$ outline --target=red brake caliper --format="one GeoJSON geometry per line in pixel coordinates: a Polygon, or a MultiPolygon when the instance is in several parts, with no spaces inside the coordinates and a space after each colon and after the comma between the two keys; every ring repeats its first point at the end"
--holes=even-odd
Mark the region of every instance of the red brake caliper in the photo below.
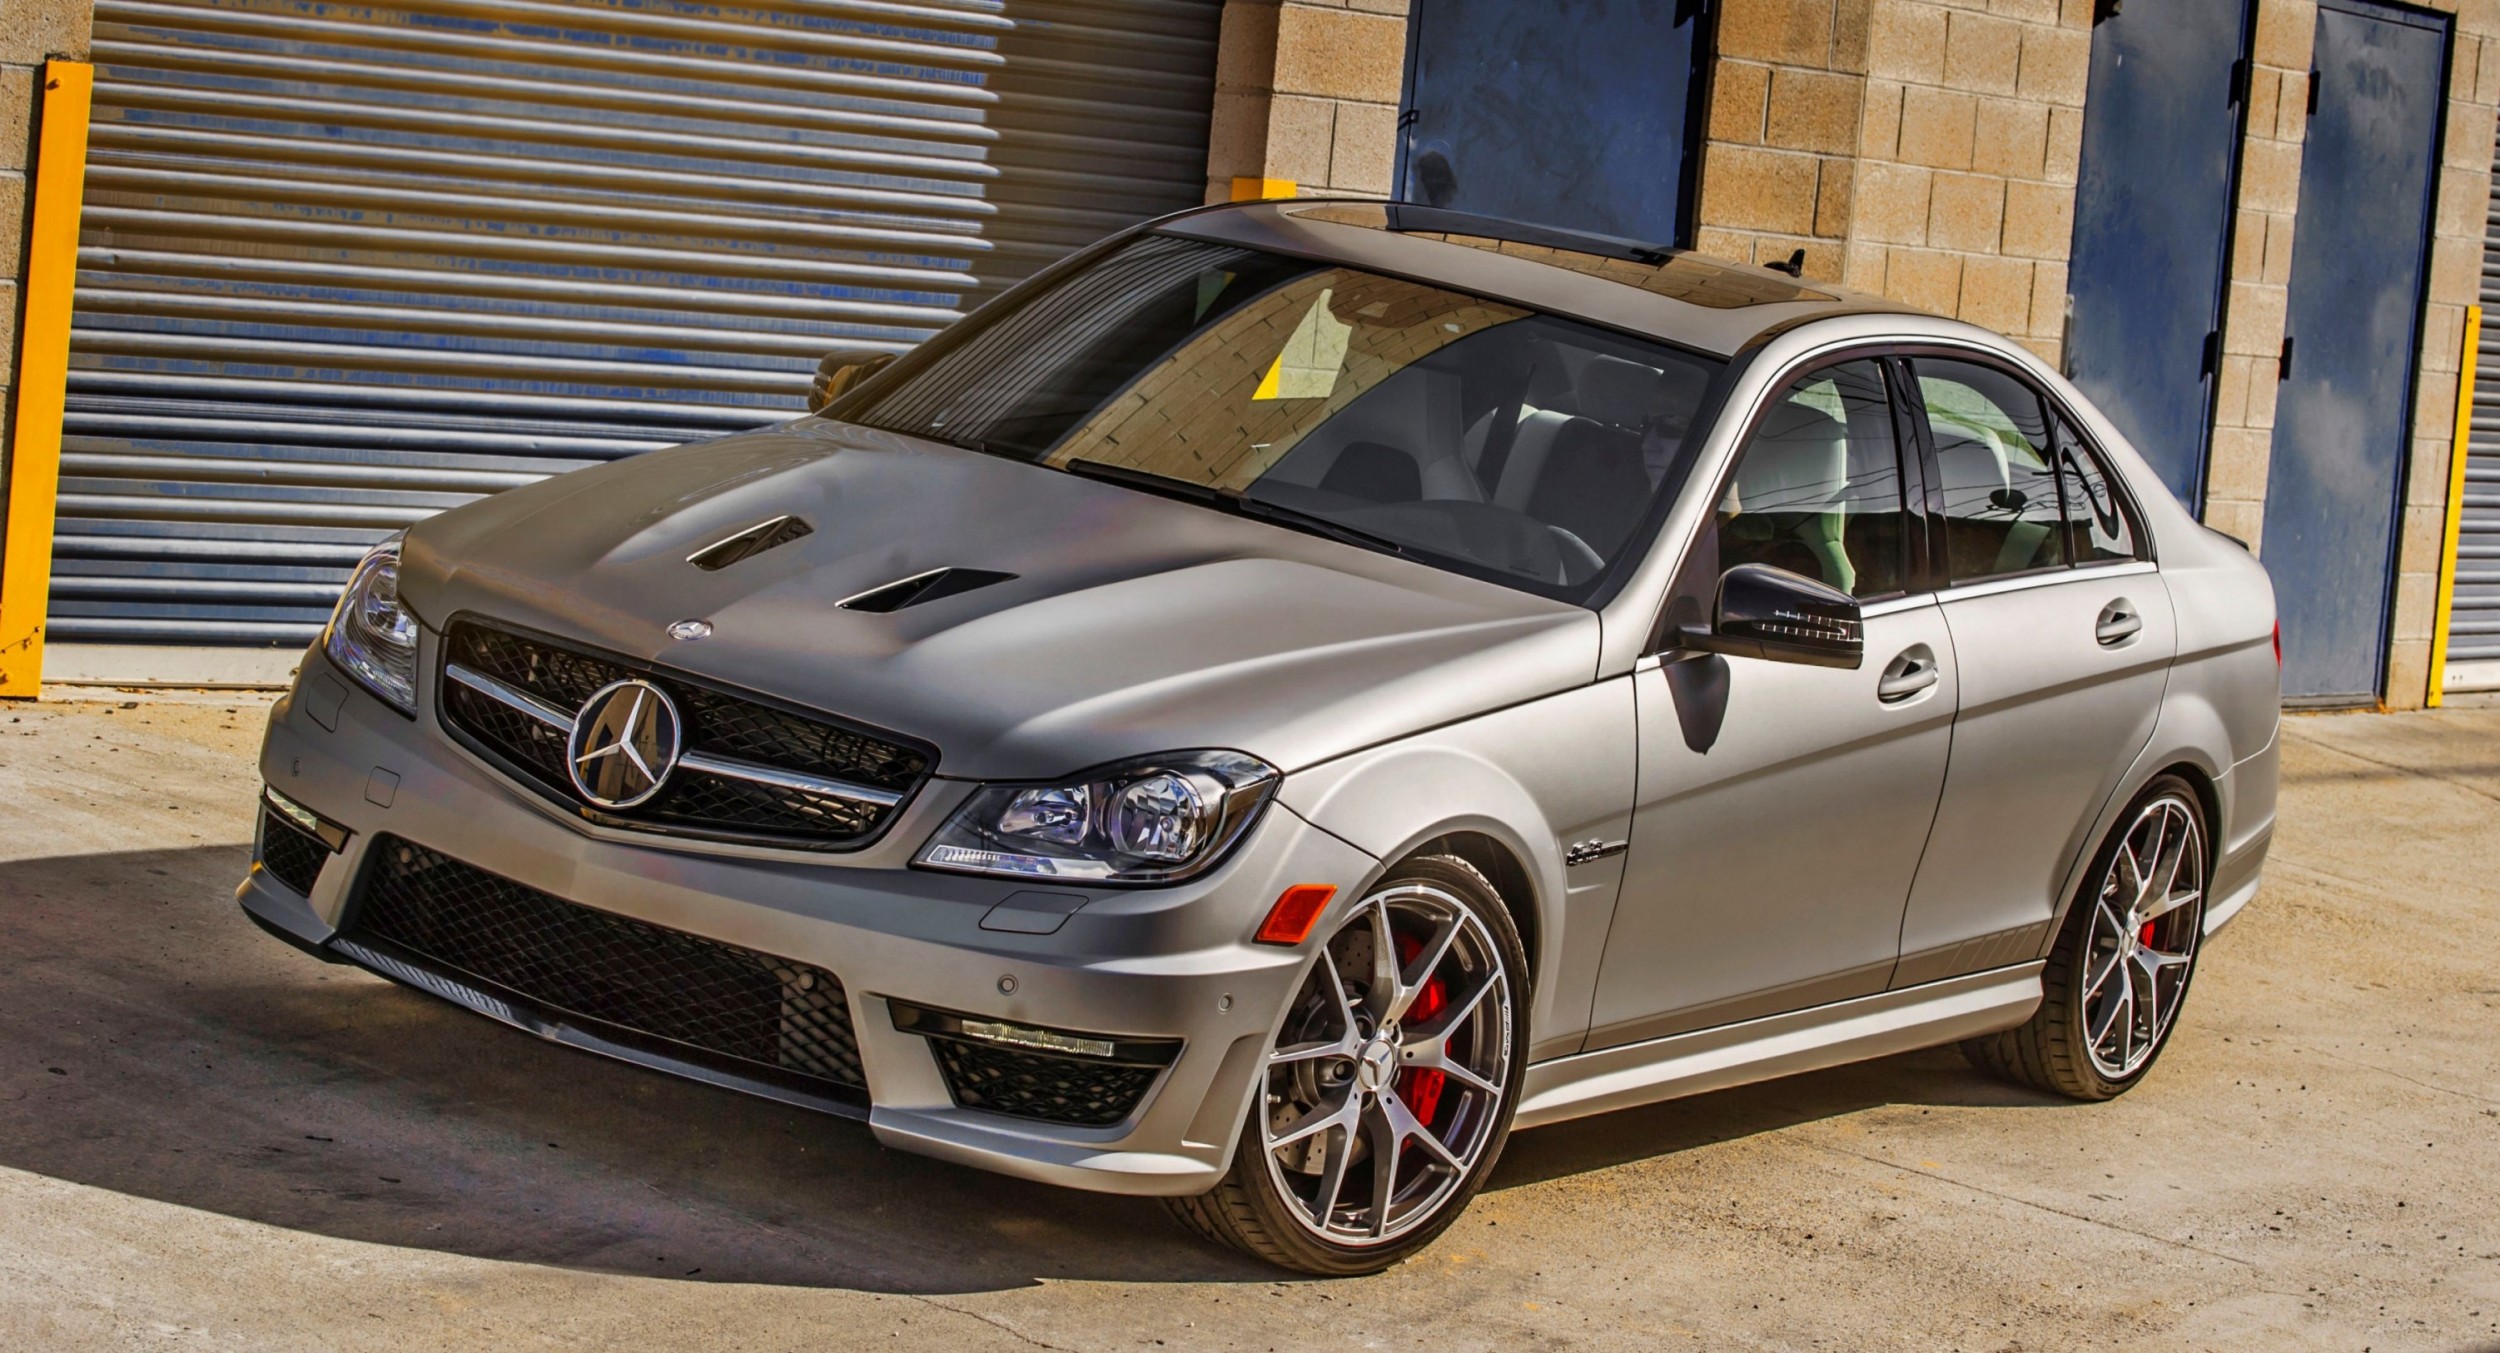
{"type": "MultiPolygon", "coordinates": [[[[1409,1069],[1400,1073],[1397,1082],[1398,1095],[1408,1104],[1419,1120],[1428,1126],[1432,1124],[1446,1083],[1446,1072],[1430,1069],[1409,1069]]],[[[1442,1010],[1446,1004],[1446,988],[1442,979],[1434,975],[1426,981],[1404,1018],[1408,1024],[1421,1024],[1442,1010]]],[[[1421,940],[1402,934],[1396,937],[1401,965],[1412,962],[1421,949],[1421,940]]]]}

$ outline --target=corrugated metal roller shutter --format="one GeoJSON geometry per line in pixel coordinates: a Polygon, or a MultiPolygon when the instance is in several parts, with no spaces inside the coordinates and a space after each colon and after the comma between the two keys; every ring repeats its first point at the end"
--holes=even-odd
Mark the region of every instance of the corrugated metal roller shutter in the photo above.
{"type": "Polygon", "coordinates": [[[94,45],[100,68],[79,276],[51,631],[54,639],[299,644],[313,636],[351,561],[367,543],[429,513],[559,471],[797,413],[816,356],[839,341],[904,348],[940,328],[988,293],[1114,228],[1201,200],[1220,0],[790,0],[729,6],[663,0],[420,0],[363,7],[293,0],[99,0],[94,45]]]}
{"type": "MultiPolygon", "coordinates": [[[[2481,290],[2484,324],[2478,355],[2453,602],[2451,606],[2446,690],[2500,690],[2500,179],[2496,179],[2489,205],[2481,290]]],[[[2500,146],[2495,147],[2495,169],[2500,171],[2500,146]]]]}

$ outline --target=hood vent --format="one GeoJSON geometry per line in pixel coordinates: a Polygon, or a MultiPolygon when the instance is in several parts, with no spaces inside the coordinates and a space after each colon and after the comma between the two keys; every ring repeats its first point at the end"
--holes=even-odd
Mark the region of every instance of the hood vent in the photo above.
{"type": "Polygon", "coordinates": [[[794,515],[783,515],[755,524],[687,556],[689,562],[706,571],[716,571],[812,533],[812,526],[794,515]]]}
{"type": "Polygon", "coordinates": [[[985,570],[948,567],[924,572],[853,596],[838,603],[841,608],[877,613],[893,612],[911,606],[960,594],[1015,578],[1015,574],[985,570]]]}

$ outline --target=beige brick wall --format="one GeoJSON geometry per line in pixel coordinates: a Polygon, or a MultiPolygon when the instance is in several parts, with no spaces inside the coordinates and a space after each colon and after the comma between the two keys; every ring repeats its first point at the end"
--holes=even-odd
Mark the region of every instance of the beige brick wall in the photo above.
{"type": "Polygon", "coordinates": [[[1722,16],[1700,196],[1698,246],[1704,252],[1752,262],[1778,261],[1803,248],[1806,275],[1839,281],[2015,335],[2054,361],[2060,336],[2083,94],[2090,58],[2086,0],[1890,0],[1730,0],[1722,16]]]}
{"type": "Polygon", "coordinates": [[[1236,178],[1294,182],[1301,195],[1387,196],[1391,188],[1396,120],[1403,82],[1407,0],[1227,0],[1223,14],[1208,163],[1208,202],[1229,200],[1236,178]]]}

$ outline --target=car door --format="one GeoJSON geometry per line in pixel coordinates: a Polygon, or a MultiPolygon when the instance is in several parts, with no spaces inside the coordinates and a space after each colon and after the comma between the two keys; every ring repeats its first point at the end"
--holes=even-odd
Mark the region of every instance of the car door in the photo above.
{"type": "Polygon", "coordinates": [[[1744,562],[1786,568],[1861,598],[1865,660],[1857,670],[1674,652],[1644,661],[1635,675],[1639,746],[1636,801],[1624,879],[1597,986],[1589,1048],[1611,1046],[1884,990],[1897,957],[1900,918],[1943,783],[1958,681],[1951,637],[1932,594],[1914,584],[1924,567],[1923,493],[1905,474],[1904,435],[1884,362],[1869,358],[1820,367],[1786,383],[1765,408],[1720,491],[1720,508],[1685,563],[1669,620],[1699,622],[1722,572],[1744,562]]]}
{"type": "Polygon", "coordinates": [[[2144,537],[2119,486],[2055,402],[2005,368],[1975,360],[1914,356],[1907,363],[1918,399],[1933,526],[1948,585],[1938,595],[1960,668],[1961,698],[1942,802],[1905,916],[1898,987],[2035,958],[2042,951],[2061,887],[2097,816],[2149,738],[2175,651],[2175,623],[2167,588],[2139,546],[2144,537]]]}

